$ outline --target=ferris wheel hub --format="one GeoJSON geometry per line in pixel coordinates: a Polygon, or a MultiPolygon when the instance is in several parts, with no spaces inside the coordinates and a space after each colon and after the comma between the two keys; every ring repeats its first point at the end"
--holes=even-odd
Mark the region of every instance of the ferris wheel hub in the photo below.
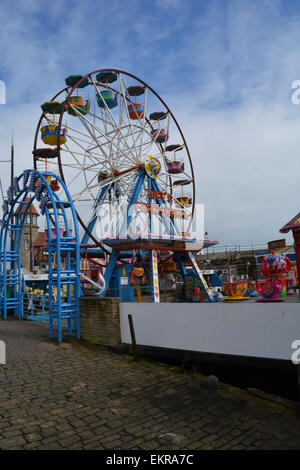
{"type": "Polygon", "coordinates": [[[146,172],[152,179],[156,179],[158,176],[160,172],[161,168],[161,164],[159,160],[151,155],[148,155],[146,158],[144,167],[146,172]]]}

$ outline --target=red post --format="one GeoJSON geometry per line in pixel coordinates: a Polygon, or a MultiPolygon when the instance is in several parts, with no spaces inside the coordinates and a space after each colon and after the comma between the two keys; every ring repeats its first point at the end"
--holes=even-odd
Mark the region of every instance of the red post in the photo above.
{"type": "Polygon", "coordinates": [[[300,229],[296,229],[298,230],[293,230],[293,234],[295,245],[296,263],[298,275],[298,279],[299,297],[300,295],[300,229]]]}

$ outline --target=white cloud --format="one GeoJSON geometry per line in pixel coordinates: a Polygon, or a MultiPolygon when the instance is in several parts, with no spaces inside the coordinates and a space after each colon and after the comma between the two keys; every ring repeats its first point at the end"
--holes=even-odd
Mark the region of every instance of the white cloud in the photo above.
{"type": "Polygon", "coordinates": [[[197,185],[196,201],[205,203],[206,228],[210,235],[228,244],[233,243],[243,244],[252,243],[262,243],[280,236],[278,231],[299,209],[298,187],[299,183],[299,125],[297,119],[288,119],[284,107],[277,106],[267,107],[245,107],[237,110],[215,111],[204,111],[190,114],[190,109],[182,114],[182,127],[191,152],[197,185]]]}
{"type": "MultiPolygon", "coordinates": [[[[26,3],[16,2],[16,14],[11,14],[11,4],[7,1],[2,2],[0,13],[0,78],[7,83],[7,106],[0,105],[0,146],[1,158],[5,159],[9,151],[11,128],[15,133],[16,159],[18,171],[32,165],[31,151],[35,129],[40,112],[39,105],[64,86],[64,77],[73,73],[86,73],[104,67],[120,68],[139,76],[162,95],[182,126],[190,148],[196,172],[197,201],[206,203],[206,218],[208,234],[229,243],[263,242],[281,235],[277,230],[299,210],[298,192],[299,178],[299,108],[291,103],[291,82],[300,78],[298,46],[300,38],[300,17],[296,14],[284,14],[285,2],[277,0],[251,1],[210,2],[165,0],[149,4],[135,0],[128,3],[118,0],[102,1],[100,6],[90,1],[78,2],[50,2],[45,13],[43,2],[32,0],[26,3]]],[[[9,171],[1,166],[1,178],[9,177],[9,171]]]]}

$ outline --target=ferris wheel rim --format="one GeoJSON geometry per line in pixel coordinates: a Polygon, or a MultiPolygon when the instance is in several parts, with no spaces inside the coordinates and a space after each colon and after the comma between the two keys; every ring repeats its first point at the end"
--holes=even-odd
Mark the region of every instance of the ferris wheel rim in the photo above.
{"type": "MultiPolygon", "coordinates": [[[[73,85],[67,86],[54,95],[51,101],[54,101],[57,97],[63,93],[67,93],[62,104],[62,108],[57,125],[60,130],[61,128],[64,115],[66,111],[67,104],[69,99],[82,81],[88,78],[92,79],[91,77],[101,72],[111,71],[111,72],[129,77],[144,85],[163,105],[172,119],[182,139],[186,152],[188,158],[191,175],[192,191],[193,195],[192,199],[191,216],[191,220],[188,229],[189,230],[192,223],[195,206],[195,197],[196,193],[195,188],[195,182],[194,171],[191,156],[183,133],[179,124],[174,115],[169,107],[156,91],[143,80],[133,74],[119,69],[109,68],[102,68],[89,73],[83,76],[73,85]]],[[[95,238],[86,225],[76,210],[77,216],[81,226],[93,242],[109,255],[110,253],[103,245],[103,243],[95,238]]],[[[57,163],[60,176],[65,184],[67,184],[65,177],[61,159],[60,131],[59,133],[58,131],[56,148],[58,152],[57,159],[57,163]]],[[[46,113],[42,113],[39,119],[35,134],[34,143],[34,151],[37,147],[38,135],[42,121],[46,113]]],[[[37,159],[34,156],[34,168],[36,168],[37,159]]]]}

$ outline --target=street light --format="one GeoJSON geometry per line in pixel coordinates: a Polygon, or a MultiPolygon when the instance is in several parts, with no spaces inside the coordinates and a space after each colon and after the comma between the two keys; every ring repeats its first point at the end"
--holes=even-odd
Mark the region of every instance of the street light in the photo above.
{"type": "Polygon", "coordinates": [[[248,281],[248,266],[252,263],[248,262],[246,264],[246,275],[248,281]]]}
{"type": "MultiPolygon", "coordinates": [[[[11,166],[11,186],[13,186],[14,174],[14,148],[13,131],[12,131],[11,150],[11,156],[10,160],[0,160],[0,163],[6,163],[10,162],[11,166]]],[[[13,232],[11,231],[10,235],[11,239],[11,244],[10,242],[11,247],[11,251],[13,251],[13,232]]],[[[1,192],[3,200],[4,200],[4,195],[1,181],[0,180],[1,186],[1,192]]],[[[13,263],[11,260],[11,270],[13,266],[13,263]]]]}
{"type": "MultiPolygon", "coordinates": [[[[205,230],[204,239],[207,240],[208,236],[208,232],[206,231],[205,230]]],[[[207,248],[207,259],[208,257],[208,246],[207,248]]]]}

